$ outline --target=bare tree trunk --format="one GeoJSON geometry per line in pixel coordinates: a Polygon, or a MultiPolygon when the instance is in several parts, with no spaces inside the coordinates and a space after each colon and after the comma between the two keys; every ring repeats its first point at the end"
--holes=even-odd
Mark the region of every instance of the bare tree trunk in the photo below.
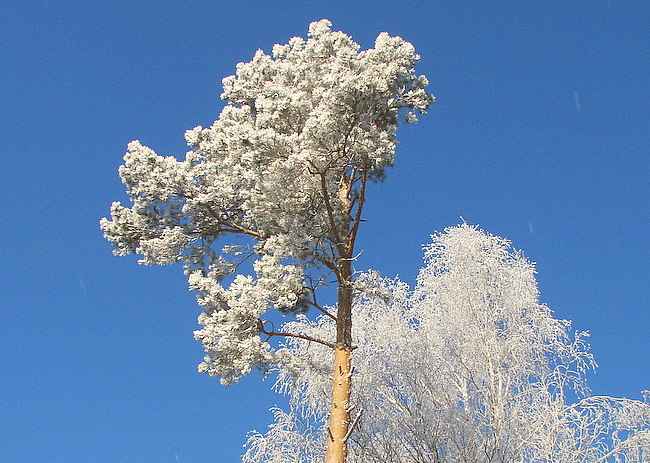
{"type": "MultiPolygon", "coordinates": [[[[348,174],[344,172],[341,177],[339,192],[339,198],[343,207],[344,215],[349,218],[344,233],[337,232],[330,203],[327,204],[328,213],[339,251],[336,273],[338,286],[338,298],[336,322],[336,346],[334,350],[334,366],[332,378],[332,395],[328,441],[326,453],[326,463],[345,463],[347,458],[347,441],[352,430],[350,416],[351,407],[352,353],[352,305],[353,299],[352,276],[352,265],[354,248],[365,198],[365,190],[367,178],[367,167],[365,161],[362,169],[355,168],[348,174]],[[360,180],[358,197],[354,198],[353,186],[360,180]]],[[[324,195],[327,199],[327,191],[323,183],[324,195]]]]}
{"type": "Polygon", "coordinates": [[[337,323],[337,341],[334,353],[334,362],[331,410],[330,417],[328,443],[326,454],[326,463],[345,463],[347,456],[347,447],[346,443],[348,436],[350,424],[350,405],[352,367],[351,363],[352,345],[352,319],[351,315],[352,301],[352,293],[351,280],[352,272],[350,259],[343,259],[339,266],[339,276],[337,323]]]}
{"type": "Polygon", "coordinates": [[[347,447],[346,443],[350,420],[349,408],[350,404],[351,380],[351,350],[338,344],[334,352],[334,368],[331,411],[329,429],[329,437],[326,456],[326,463],[345,463],[347,455],[347,447]]]}

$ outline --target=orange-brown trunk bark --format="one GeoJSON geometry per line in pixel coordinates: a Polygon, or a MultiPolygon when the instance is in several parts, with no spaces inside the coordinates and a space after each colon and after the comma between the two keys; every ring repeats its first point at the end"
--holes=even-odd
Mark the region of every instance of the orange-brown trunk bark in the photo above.
{"type": "MultiPolygon", "coordinates": [[[[334,350],[334,362],[331,410],[328,431],[328,443],[326,451],[326,463],[346,463],[347,455],[347,441],[351,431],[350,412],[352,365],[351,361],[352,347],[352,301],[353,297],[352,284],[352,257],[358,224],[358,220],[350,230],[350,221],[348,221],[345,234],[336,232],[336,236],[346,236],[343,244],[337,237],[340,255],[337,268],[338,298],[336,324],[336,346],[334,350]]],[[[339,191],[339,197],[348,216],[352,213],[351,186],[350,182],[354,183],[354,174],[349,179],[343,176],[339,191]]],[[[357,220],[359,219],[363,201],[362,192],[358,202],[357,220]]],[[[365,172],[364,170],[362,190],[365,186],[365,172]]]]}
{"type": "Polygon", "coordinates": [[[351,350],[338,343],[334,353],[334,364],[332,398],[332,402],[329,429],[328,444],[326,454],[326,463],[345,463],[347,455],[347,449],[346,440],[350,423],[350,415],[349,410],[350,404],[351,382],[351,350]]]}

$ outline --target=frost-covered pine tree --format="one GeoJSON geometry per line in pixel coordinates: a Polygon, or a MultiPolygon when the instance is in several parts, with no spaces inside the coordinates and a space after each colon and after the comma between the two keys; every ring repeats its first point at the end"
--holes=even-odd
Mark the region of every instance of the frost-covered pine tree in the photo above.
{"type": "MultiPolygon", "coordinates": [[[[425,248],[426,265],[420,272],[416,288],[412,293],[404,282],[374,279],[376,291],[356,300],[353,307],[353,337],[356,345],[353,402],[363,412],[350,439],[349,463],[483,463],[494,462],[559,463],[650,462],[650,404],[639,401],[589,395],[584,374],[595,365],[582,332],[570,337],[570,322],[554,318],[549,308],[539,302],[534,266],[506,240],[464,224],[433,236],[433,243],[425,248]]],[[[296,337],[290,343],[290,354],[301,362],[299,369],[290,363],[281,372],[277,387],[290,395],[290,412],[275,410],[275,422],[267,434],[251,433],[243,463],[322,462],[322,442],[327,439],[327,394],[329,370],[327,349],[296,337]]],[[[322,337],[331,330],[334,322],[325,316],[315,321],[300,317],[285,328],[308,337],[322,337]]]]}
{"type": "Polygon", "coordinates": [[[181,261],[204,311],[199,320],[204,327],[195,333],[208,352],[199,369],[229,385],[253,369],[267,370],[283,358],[283,350],[274,350],[267,341],[274,336],[301,338],[334,351],[333,376],[327,462],[344,462],[350,427],[350,410],[352,330],[351,305],[358,286],[352,267],[368,182],[383,179],[385,168],[394,162],[397,123],[415,121],[433,99],[424,89],[427,79],[414,73],[419,57],[410,43],[382,32],[372,48],[364,51],[347,35],[330,30],[331,22],[323,20],[310,24],[308,41],[295,37],[285,45],[274,45],[272,57],[259,50],[250,62],[238,64],[236,75],[223,79],[225,106],[211,128],[196,127],[184,134],[190,148],[184,160],[161,156],[137,141],[130,143],[119,173],[132,200],[131,208],[113,202],[110,219],[100,221],[105,237],[115,245],[115,255],[141,254],[141,264],[168,264],[181,261]],[[313,309],[332,319],[331,331],[315,337],[288,331],[276,331],[265,315],[269,309],[295,315],[313,309]],[[315,295],[330,282],[336,283],[338,299],[334,309],[324,308],[315,295]],[[227,236],[241,235],[250,238],[251,244],[247,249],[238,240],[226,241],[227,236]],[[243,261],[252,262],[253,276],[240,269],[243,261]]]}

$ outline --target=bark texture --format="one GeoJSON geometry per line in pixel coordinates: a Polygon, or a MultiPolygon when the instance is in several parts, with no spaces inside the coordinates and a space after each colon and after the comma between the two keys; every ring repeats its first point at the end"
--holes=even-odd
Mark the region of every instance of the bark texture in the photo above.
{"type": "Polygon", "coordinates": [[[326,455],[326,463],[345,463],[347,455],[347,447],[346,443],[350,421],[351,364],[351,350],[340,344],[334,349],[334,364],[332,398],[332,402],[330,420],[328,445],[326,455]]]}

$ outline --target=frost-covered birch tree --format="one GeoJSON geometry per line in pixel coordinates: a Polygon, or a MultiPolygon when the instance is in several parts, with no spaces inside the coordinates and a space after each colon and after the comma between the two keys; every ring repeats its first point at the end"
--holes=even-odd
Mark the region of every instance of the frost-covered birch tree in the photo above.
{"type": "MultiPolygon", "coordinates": [[[[424,248],[426,263],[412,292],[404,282],[374,279],[376,291],[356,300],[353,306],[353,335],[356,345],[353,402],[363,413],[350,440],[349,461],[363,463],[457,463],[518,462],[553,463],[650,462],[650,404],[639,401],[589,395],[584,373],[595,366],[583,333],[570,334],[570,322],[554,318],[549,308],[539,302],[534,266],[506,240],[464,224],[433,236],[433,243],[424,248]]],[[[276,387],[290,395],[290,411],[274,410],[275,422],[266,434],[251,433],[243,463],[322,462],[322,446],[327,437],[329,356],[327,349],[296,337],[290,341],[290,352],[301,364],[288,363],[282,370],[276,387]]],[[[285,328],[308,337],[321,337],[332,330],[333,321],[326,316],[314,321],[301,316],[285,328]]]]}
{"type": "Polygon", "coordinates": [[[270,337],[299,338],[334,351],[333,379],[328,397],[331,402],[327,462],[344,462],[350,429],[352,325],[351,308],[358,286],[352,264],[356,254],[355,244],[362,221],[367,182],[381,180],[395,157],[397,123],[415,121],[433,99],[424,89],[427,79],[414,73],[419,57],[410,43],[382,32],[371,49],[363,51],[348,35],[330,30],[331,22],[323,20],[310,24],[308,39],[292,38],[287,45],[275,45],[271,56],[259,50],[250,62],[238,64],[236,75],[224,78],[222,98],[228,102],[210,128],[196,127],[184,134],[190,149],[183,160],[160,156],[137,140],[130,143],[119,173],[133,204],[129,208],[115,201],[111,208],[111,218],[100,221],[105,237],[115,245],[115,255],[141,254],[141,263],[155,265],[182,262],[203,312],[198,321],[203,327],[194,334],[208,352],[199,370],[218,377],[227,385],[254,369],[265,371],[287,356],[285,351],[271,348],[270,337]],[[315,336],[275,329],[266,314],[270,310],[299,315],[310,308],[332,321],[331,330],[315,336]],[[337,305],[326,309],[316,295],[331,282],[337,287],[337,305]],[[226,238],[237,235],[250,238],[250,247],[226,238]],[[252,262],[252,275],[243,270],[244,261],[252,262]]]}

